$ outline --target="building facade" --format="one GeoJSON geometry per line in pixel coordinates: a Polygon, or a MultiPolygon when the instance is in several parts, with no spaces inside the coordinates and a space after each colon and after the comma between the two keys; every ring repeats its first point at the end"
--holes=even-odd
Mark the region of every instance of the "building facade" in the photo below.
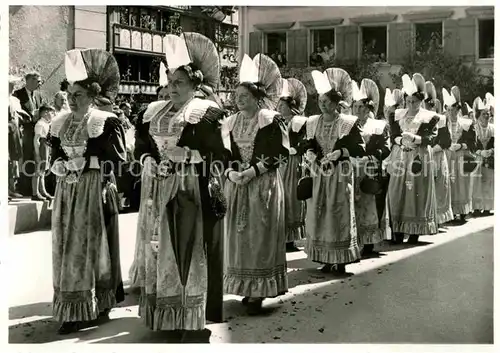
{"type": "Polygon", "coordinates": [[[206,14],[207,7],[194,6],[10,6],[10,62],[11,70],[20,73],[34,69],[40,72],[44,80],[42,89],[49,100],[59,89],[59,83],[64,77],[64,54],[66,50],[77,48],[98,48],[107,50],[113,53],[117,60],[121,72],[120,98],[134,96],[140,100],[149,101],[155,98],[158,83],[160,62],[164,55],[163,37],[167,34],[193,31],[204,34],[215,42],[218,49],[222,66],[228,68],[236,65],[238,18],[237,13],[230,14],[221,21],[206,14]]]}
{"type": "Polygon", "coordinates": [[[365,53],[372,55],[382,75],[381,86],[392,87],[394,84],[389,74],[398,72],[401,63],[410,50],[427,50],[429,45],[437,45],[452,54],[476,62],[485,74],[491,75],[493,71],[494,41],[494,7],[414,7],[292,7],[270,7],[248,6],[239,8],[239,47],[241,55],[246,52],[252,56],[259,52],[284,58],[282,66],[295,67],[309,67],[318,55],[328,57],[332,55],[341,60],[357,60],[365,53]]]}

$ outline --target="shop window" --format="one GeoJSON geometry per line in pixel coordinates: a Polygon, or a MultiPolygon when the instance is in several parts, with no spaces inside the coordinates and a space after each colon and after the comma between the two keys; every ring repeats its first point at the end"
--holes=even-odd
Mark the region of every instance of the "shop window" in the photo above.
{"type": "Polygon", "coordinates": [[[367,26],[362,28],[362,33],[363,53],[371,57],[374,62],[387,62],[387,26],[367,26]]]}

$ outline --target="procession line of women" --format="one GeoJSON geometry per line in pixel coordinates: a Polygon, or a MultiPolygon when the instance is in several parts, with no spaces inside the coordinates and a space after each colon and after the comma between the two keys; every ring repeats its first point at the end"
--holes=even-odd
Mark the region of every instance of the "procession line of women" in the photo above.
{"type": "MultiPolygon", "coordinates": [[[[151,103],[137,121],[134,155],[143,165],[140,209],[138,218],[134,263],[131,270],[132,285],[140,288],[139,316],[150,330],[176,332],[181,342],[191,332],[204,330],[206,320],[222,322],[223,294],[241,295],[250,315],[260,313],[263,300],[288,292],[286,250],[294,250],[293,242],[305,238],[307,258],[323,265],[322,271],[345,275],[347,265],[372,252],[375,245],[386,239],[401,241],[406,233],[414,243],[420,235],[436,235],[440,223],[448,222],[456,213],[462,219],[475,207],[488,211],[492,210],[489,185],[473,186],[471,175],[477,172],[479,183],[491,183],[487,173],[479,172],[476,164],[492,169],[493,129],[487,122],[491,104],[477,99],[474,105],[482,131],[478,142],[475,125],[461,117],[459,91],[455,86],[444,100],[445,116],[432,111],[437,99],[426,92],[426,83],[421,75],[403,76],[403,89],[386,93],[384,110],[388,119],[376,120],[380,97],[376,83],[364,78],[358,87],[346,71],[336,68],[312,72],[321,114],[304,118],[307,95],[304,85],[296,79],[283,79],[277,65],[267,56],[244,57],[235,94],[236,114],[227,116],[214,92],[220,77],[218,54],[213,42],[198,33],[165,36],[166,64],[160,66],[162,82],[168,82],[169,100],[151,103]],[[471,191],[475,187],[478,191],[474,202],[471,191]],[[195,98],[201,91],[206,98],[195,98]]],[[[91,320],[107,318],[110,308],[123,299],[118,248],[116,188],[112,170],[126,158],[124,131],[108,108],[118,92],[119,76],[115,59],[104,50],[70,50],[66,56],[66,76],[71,83],[68,93],[71,112],[58,115],[51,128],[52,168],[58,176],[53,216],[54,316],[62,323],[60,333],[74,332],[91,320]]]]}

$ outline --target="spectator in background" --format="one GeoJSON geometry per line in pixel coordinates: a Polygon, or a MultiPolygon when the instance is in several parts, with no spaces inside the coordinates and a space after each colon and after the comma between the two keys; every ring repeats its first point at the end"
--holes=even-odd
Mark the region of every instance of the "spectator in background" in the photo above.
{"type": "Polygon", "coordinates": [[[19,100],[22,110],[26,112],[28,116],[20,115],[20,125],[22,129],[23,161],[24,161],[20,177],[20,190],[22,194],[28,195],[33,194],[31,178],[34,174],[35,170],[34,165],[34,152],[33,148],[34,134],[34,129],[37,118],[39,108],[44,104],[44,100],[39,89],[42,83],[41,75],[37,72],[31,72],[25,75],[25,86],[13,92],[13,96],[19,100]]]}
{"type": "Polygon", "coordinates": [[[159,86],[156,91],[157,95],[157,100],[167,100],[169,96],[168,93],[168,86],[159,86]]]}
{"type": "Polygon", "coordinates": [[[45,176],[49,168],[49,157],[50,145],[48,141],[48,136],[52,119],[55,115],[55,111],[54,107],[47,105],[43,105],[39,110],[39,119],[36,124],[34,130],[34,139],[33,143],[34,147],[34,155],[36,163],[36,167],[35,174],[32,178],[32,200],[39,201],[52,200],[52,196],[47,191],[45,185],[45,176]]]}
{"type": "Polygon", "coordinates": [[[336,54],[335,49],[335,47],[333,43],[331,43],[328,51],[328,54],[330,58],[330,60],[333,60],[334,59],[336,54]]]}
{"type": "Polygon", "coordinates": [[[20,115],[23,120],[29,119],[29,115],[22,110],[19,100],[12,95],[15,85],[22,80],[22,78],[10,75],[9,78],[9,94],[10,92],[8,111],[9,118],[8,119],[8,188],[9,192],[8,196],[10,201],[13,198],[22,198],[23,194],[17,193],[17,183],[19,179],[19,166],[22,161],[22,142],[20,130],[20,115]]]}
{"type": "Polygon", "coordinates": [[[323,61],[323,62],[328,63],[326,62],[330,61],[329,49],[328,46],[325,45],[323,48],[322,52],[320,52],[320,56],[322,57],[323,61]]]}
{"type": "Polygon", "coordinates": [[[56,113],[60,113],[62,111],[69,111],[69,107],[68,103],[67,92],[62,90],[58,92],[57,92],[55,96],[54,97],[54,108],[56,113]]]}
{"type": "Polygon", "coordinates": [[[323,64],[323,60],[321,56],[320,57],[321,48],[319,47],[311,54],[310,59],[310,65],[313,66],[320,66],[323,64]]]}
{"type": "Polygon", "coordinates": [[[69,81],[68,83],[67,79],[63,79],[60,83],[60,91],[65,92],[67,92],[67,90],[69,86],[69,81]]]}

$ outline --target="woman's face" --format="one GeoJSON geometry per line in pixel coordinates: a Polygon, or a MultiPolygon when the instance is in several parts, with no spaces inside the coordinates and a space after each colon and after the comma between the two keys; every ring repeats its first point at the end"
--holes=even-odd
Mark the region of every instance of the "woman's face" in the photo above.
{"type": "Polygon", "coordinates": [[[482,110],[479,116],[479,122],[483,125],[487,125],[489,122],[491,117],[490,113],[488,109],[483,109],[485,110],[482,110]]]}
{"type": "Polygon", "coordinates": [[[319,96],[319,101],[318,99],[320,111],[324,114],[328,114],[330,115],[335,113],[337,107],[337,103],[335,103],[329,99],[325,94],[319,96]]]}
{"type": "Polygon", "coordinates": [[[289,117],[293,115],[288,103],[285,100],[281,99],[280,100],[277,107],[277,111],[284,117],[289,117]]]}
{"type": "Polygon", "coordinates": [[[361,101],[356,101],[353,105],[353,114],[357,116],[359,118],[364,118],[369,112],[369,110],[364,103],[360,100],[361,101]]]}
{"type": "Polygon", "coordinates": [[[406,106],[410,112],[417,112],[420,108],[421,104],[421,100],[414,96],[407,96],[406,99],[406,106]]]}
{"type": "Polygon", "coordinates": [[[195,94],[195,86],[189,78],[187,74],[182,70],[176,70],[173,74],[169,74],[168,79],[168,90],[170,98],[174,104],[182,104],[186,103],[189,99],[193,98],[195,94]]]}
{"type": "Polygon", "coordinates": [[[66,92],[62,93],[58,93],[55,98],[54,103],[56,108],[59,109],[67,108],[68,107],[68,103],[67,94],[66,92]]]}
{"type": "Polygon", "coordinates": [[[68,95],[68,100],[71,111],[76,113],[83,112],[83,113],[87,112],[93,101],[93,97],[89,96],[88,90],[76,83],[69,86],[67,91],[68,95]]]}
{"type": "Polygon", "coordinates": [[[158,99],[159,101],[166,100],[168,99],[169,95],[168,87],[164,87],[162,88],[161,88],[158,94],[158,99]]]}
{"type": "Polygon", "coordinates": [[[460,107],[456,104],[454,104],[450,109],[450,114],[451,112],[452,116],[457,116],[460,110],[460,107]]]}
{"type": "Polygon", "coordinates": [[[243,111],[250,110],[256,107],[258,102],[257,100],[247,88],[243,86],[239,86],[236,90],[235,95],[235,100],[239,111],[243,111]]]}

